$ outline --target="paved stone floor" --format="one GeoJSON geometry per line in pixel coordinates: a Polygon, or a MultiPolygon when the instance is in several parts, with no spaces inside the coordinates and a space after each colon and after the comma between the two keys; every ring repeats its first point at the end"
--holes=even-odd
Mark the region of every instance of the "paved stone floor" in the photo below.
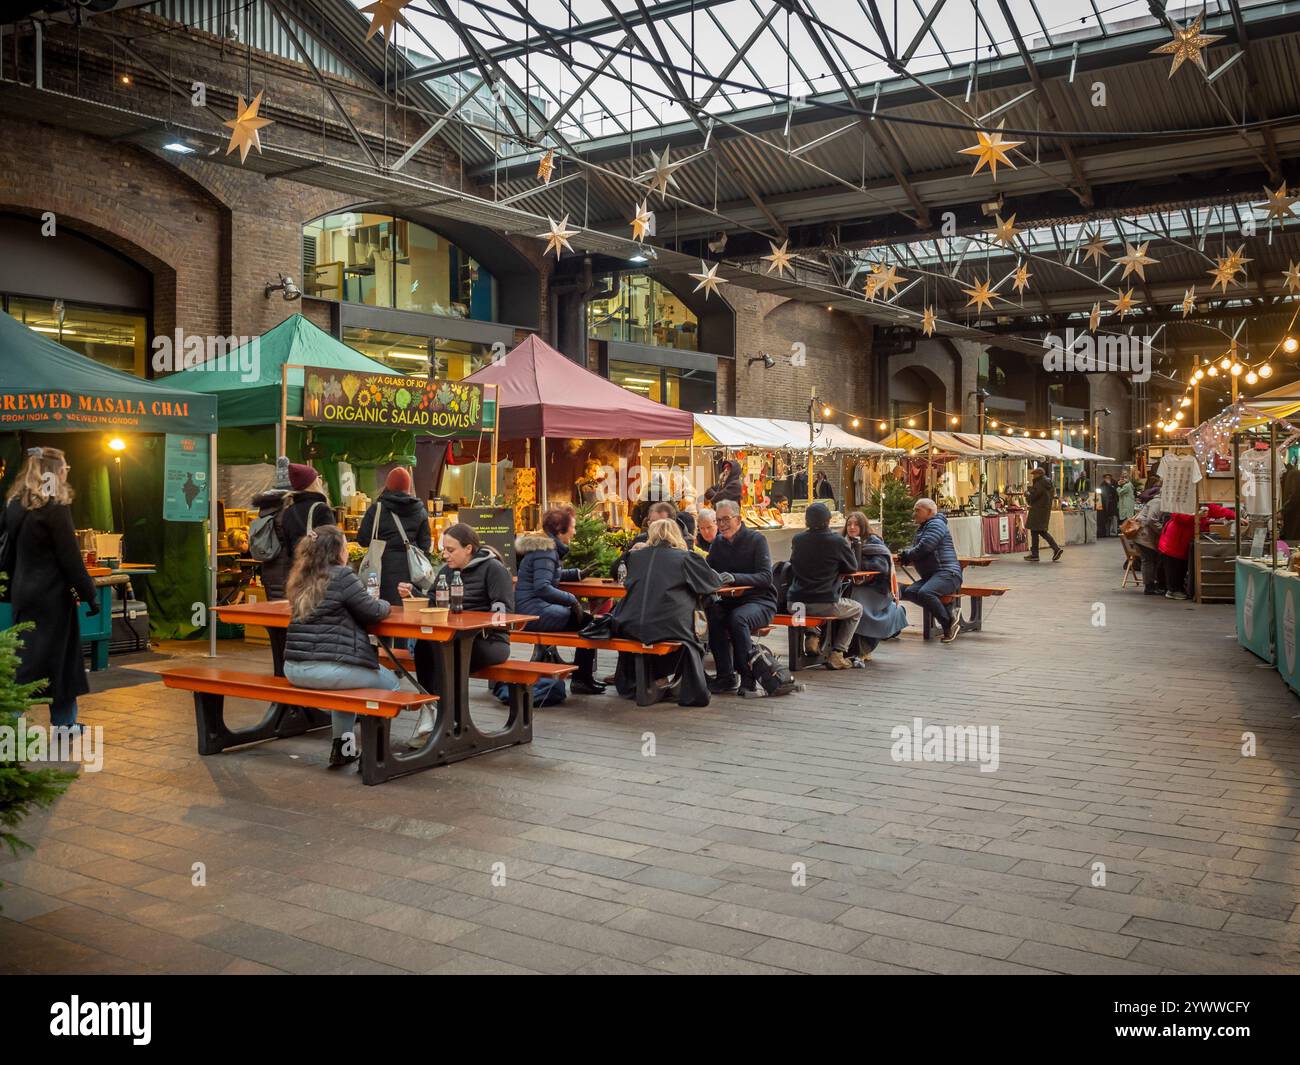
{"type": "Polygon", "coordinates": [[[1300,971],[1300,701],[1233,639],[1233,609],[1172,602],[1119,591],[1119,548],[1105,544],[1070,549],[1060,565],[998,561],[977,579],[1013,590],[992,608],[987,630],[945,647],[910,634],[881,648],[866,671],[806,673],[807,691],[781,700],[716,699],[709,709],[638,709],[616,698],[577,698],[538,715],[534,743],[373,788],[322,767],[328,743],[321,733],[204,759],[196,756],[191,700],[154,682],[114,688],[85,699],[83,718],[106,729],[104,770],[82,776],[54,808],[22,826],[36,851],[0,863],[0,972],[416,972],[1275,973],[1300,971]],[[999,767],[891,759],[891,729],[918,716],[928,723],[999,727],[999,767]],[[1256,756],[1241,755],[1244,732],[1255,734],[1256,756]],[[196,862],[204,864],[206,886],[194,886],[196,862]]]}

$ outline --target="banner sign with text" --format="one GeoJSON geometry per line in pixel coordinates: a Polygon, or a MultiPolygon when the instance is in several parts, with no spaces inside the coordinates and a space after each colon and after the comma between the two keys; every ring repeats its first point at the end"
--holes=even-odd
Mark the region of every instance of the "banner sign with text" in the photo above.
{"type": "Polygon", "coordinates": [[[195,436],[168,433],[165,444],[164,519],[170,521],[198,522],[207,518],[209,513],[209,438],[205,435],[195,436]]]}
{"type": "Polygon", "coordinates": [[[403,375],[359,372],[307,366],[305,370],[303,420],[308,422],[413,431],[417,434],[443,438],[472,437],[491,431],[495,423],[495,389],[485,398],[483,385],[441,380],[427,380],[403,375]]]}

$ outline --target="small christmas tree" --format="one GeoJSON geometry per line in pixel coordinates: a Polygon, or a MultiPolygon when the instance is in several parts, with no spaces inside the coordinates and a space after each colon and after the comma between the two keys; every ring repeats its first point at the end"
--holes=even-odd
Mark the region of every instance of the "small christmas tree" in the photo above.
{"type": "Polygon", "coordinates": [[[594,567],[593,572],[599,576],[608,576],[621,551],[611,540],[611,532],[594,502],[579,506],[575,515],[575,532],[563,564],[567,568],[577,568],[586,569],[594,567]]]}
{"type": "Polygon", "coordinates": [[[910,543],[916,533],[916,525],[912,518],[913,500],[902,481],[891,478],[884,480],[882,489],[872,490],[867,517],[882,522],[882,537],[891,549],[896,551],[910,543]]]}
{"type": "Polygon", "coordinates": [[[46,685],[44,680],[21,685],[16,680],[22,632],[30,628],[30,622],[0,632],[0,843],[12,853],[32,848],[14,832],[20,821],[35,808],[48,806],[65,790],[76,775],[49,768],[35,768],[21,760],[25,749],[23,715],[35,701],[35,693],[46,685]]]}

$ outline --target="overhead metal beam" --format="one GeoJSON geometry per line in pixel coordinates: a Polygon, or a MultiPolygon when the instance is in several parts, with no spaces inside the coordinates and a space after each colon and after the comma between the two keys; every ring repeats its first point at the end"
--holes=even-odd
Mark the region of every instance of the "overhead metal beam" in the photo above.
{"type": "MultiPolygon", "coordinates": [[[[1265,117],[1259,102],[1262,96],[1257,69],[1251,48],[1250,39],[1240,5],[1239,0],[1228,0],[1229,6],[1238,43],[1242,50],[1248,90],[1246,97],[1248,104],[1258,117],[1265,117]]],[[[1270,182],[1280,182],[1284,180],[1281,163],[1273,130],[1269,127],[1264,127],[1261,131],[1270,170],[1270,182]]]]}
{"type": "Polygon", "coordinates": [[[452,105],[443,116],[435,121],[408,149],[392,166],[392,170],[400,170],[434,137],[445,127],[448,123],[473,97],[485,83],[485,79],[479,75],[471,85],[452,105]]]}

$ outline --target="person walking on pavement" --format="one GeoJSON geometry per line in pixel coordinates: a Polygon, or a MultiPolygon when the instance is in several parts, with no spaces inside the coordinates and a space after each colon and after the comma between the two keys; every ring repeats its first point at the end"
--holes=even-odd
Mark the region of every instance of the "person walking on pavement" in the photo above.
{"type": "Polygon", "coordinates": [[[1029,506],[1026,518],[1026,527],[1031,535],[1030,553],[1024,556],[1026,561],[1039,562],[1039,539],[1044,539],[1053,551],[1052,562],[1058,562],[1063,554],[1063,550],[1048,532],[1054,494],[1054,486],[1044,470],[1040,467],[1031,470],[1031,483],[1026,495],[1026,500],[1029,506]]]}

